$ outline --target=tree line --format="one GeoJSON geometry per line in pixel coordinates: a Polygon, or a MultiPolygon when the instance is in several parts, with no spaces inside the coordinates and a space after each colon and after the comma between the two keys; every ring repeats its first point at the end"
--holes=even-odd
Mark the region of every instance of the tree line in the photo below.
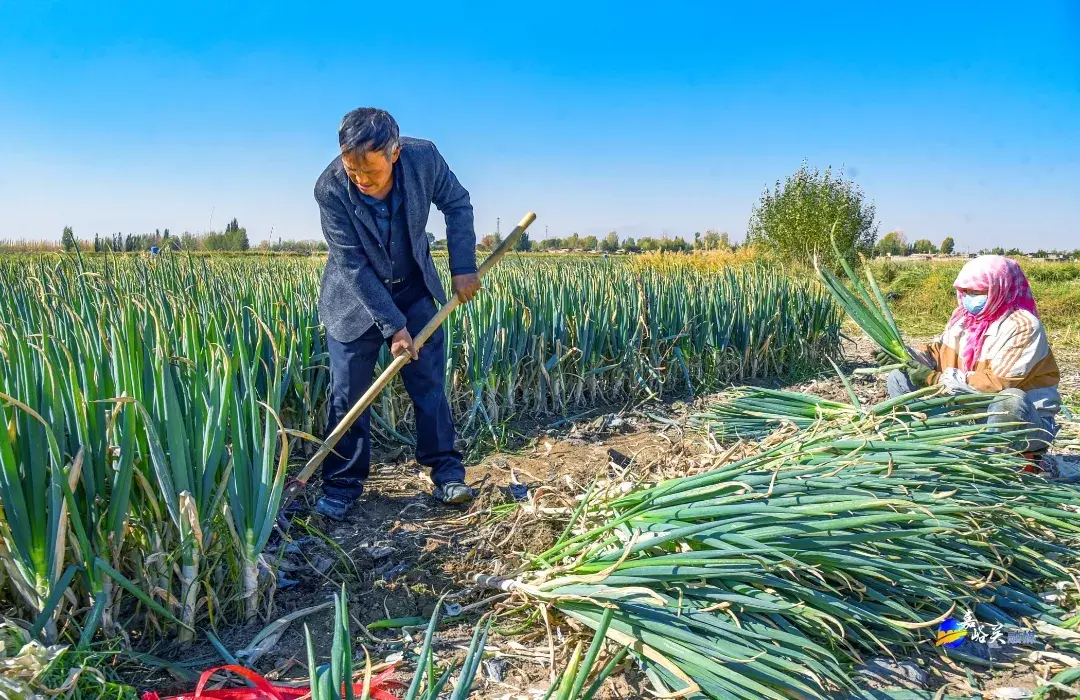
{"type": "MultiPolygon", "coordinates": [[[[709,230],[704,234],[696,231],[691,242],[677,236],[641,237],[636,240],[632,237],[620,238],[616,231],[612,231],[602,238],[593,235],[581,236],[576,232],[564,238],[553,237],[534,241],[530,238],[528,232],[524,233],[515,246],[515,250],[522,252],[538,251],[543,252],[561,251],[614,253],[620,251],[630,253],[659,251],[668,252],[689,252],[703,250],[734,250],[739,246],[731,242],[728,233],[709,230]]],[[[504,241],[500,233],[491,233],[484,236],[476,245],[480,251],[492,251],[504,241]]],[[[433,240],[433,250],[446,250],[446,239],[433,240]]]]}
{"type": "Polygon", "coordinates": [[[936,245],[928,239],[919,239],[909,244],[904,233],[899,231],[893,231],[882,237],[877,243],[874,249],[875,256],[904,256],[914,254],[952,254],[955,250],[955,241],[951,236],[943,239],[940,245],[936,245]]]}
{"type": "Polygon", "coordinates": [[[70,226],[64,228],[61,236],[60,247],[67,251],[72,251],[77,247],[81,250],[92,250],[96,252],[148,252],[155,249],[159,250],[221,252],[241,252],[251,250],[308,254],[327,251],[328,247],[324,240],[284,240],[280,237],[275,241],[262,241],[252,248],[246,228],[240,225],[237,219],[233,218],[222,231],[213,231],[197,234],[186,231],[176,236],[167,228],[145,233],[133,233],[95,234],[92,241],[78,239],[70,226]]]}
{"type": "MultiPolygon", "coordinates": [[[[915,254],[952,254],[955,250],[955,240],[951,237],[945,237],[939,246],[927,239],[919,239],[909,244],[903,232],[893,231],[882,237],[877,243],[874,249],[875,256],[903,256],[915,254]]],[[[1039,259],[1055,258],[1064,260],[1080,259],[1080,249],[1072,250],[1049,250],[1041,249],[1033,253],[1026,253],[1017,247],[1006,249],[1001,247],[979,249],[978,254],[983,255],[987,254],[1011,257],[1028,256],[1039,259]]]]}
{"type": "Polygon", "coordinates": [[[1025,253],[1016,248],[1005,249],[1001,247],[992,248],[982,249],[978,252],[981,255],[985,254],[1002,255],[1010,257],[1023,256],[1025,255],[1037,259],[1046,259],[1051,258],[1063,260],[1075,260],[1080,261],[1080,247],[1071,251],[1055,249],[1048,251],[1044,249],[1040,249],[1032,253],[1025,253]]]}

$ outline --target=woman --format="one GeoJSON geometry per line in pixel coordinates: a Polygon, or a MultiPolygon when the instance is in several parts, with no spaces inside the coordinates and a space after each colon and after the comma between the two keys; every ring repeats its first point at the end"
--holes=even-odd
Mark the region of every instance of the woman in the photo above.
{"type": "MultiPolygon", "coordinates": [[[[912,354],[913,360],[906,368],[892,372],[888,379],[888,392],[893,398],[929,385],[942,384],[948,393],[995,393],[1000,397],[987,408],[993,414],[986,423],[1021,423],[1034,430],[1024,439],[1016,440],[1011,447],[1038,463],[1057,433],[1055,418],[1061,403],[1058,387],[1060,375],[1026,277],[1015,260],[995,255],[978,256],[964,265],[954,283],[958,304],[941,336],[912,354]]],[[[895,361],[880,351],[875,358],[882,364],[895,361]]]]}

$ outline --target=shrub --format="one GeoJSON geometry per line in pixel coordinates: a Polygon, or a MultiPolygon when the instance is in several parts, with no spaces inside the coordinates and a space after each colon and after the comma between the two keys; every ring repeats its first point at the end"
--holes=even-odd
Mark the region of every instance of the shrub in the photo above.
{"type": "Polygon", "coordinates": [[[842,171],[835,175],[829,167],[823,172],[809,169],[805,163],[782,183],[777,181],[773,190],[765,190],[758,205],[754,208],[748,228],[747,242],[770,250],[786,261],[808,263],[816,253],[824,263],[832,267],[838,265],[828,238],[834,225],[837,247],[850,262],[857,263],[857,253],[870,255],[877,237],[878,225],[875,220],[875,206],[865,201],[861,189],[850,180],[844,179],[842,171]]]}

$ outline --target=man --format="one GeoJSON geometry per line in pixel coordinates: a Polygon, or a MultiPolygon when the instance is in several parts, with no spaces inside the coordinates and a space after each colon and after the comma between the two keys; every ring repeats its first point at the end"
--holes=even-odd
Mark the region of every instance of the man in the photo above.
{"type": "MultiPolygon", "coordinates": [[[[1021,268],[1014,260],[1002,256],[988,255],[975,258],[964,265],[954,283],[957,305],[943,333],[932,343],[912,353],[914,359],[904,370],[895,370],[888,378],[889,396],[896,397],[927,386],[941,384],[949,394],[972,393],[993,393],[998,397],[987,409],[987,424],[1012,424],[1007,429],[1025,429],[1029,432],[1013,441],[1011,447],[1038,465],[1059,430],[1054,418],[1062,406],[1058,388],[1060,372],[1041,322],[1029,284],[1021,268]]],[[[893,362],[891,356],[879,351],[875,357],[881,365],[893,362]]]]}
{"type": "MultiPolygon", "coordinates": [[[[339,128],[340,153],[319,176],[314,192],[329,253],[320,291],[319,315],[327,330],[331,375],[331,399],[327,430],[333,429],[371,384],[380,348],[387,343],[395,356],[406,354],[413,359],[400,370],[402,379],[416,411],[416,460],[431,471],[435,499],[455,505],[471,501],[474,493],[466,486],[462,455],[455,448],[455,432],[444,388],[444,332],[440,327],[417,353],[412,338],[437,312],[434,300],[445,303],[445,294],[431,256],[426,227],[431,204],[435,204],[445,218],[453,293],[467,303],[480,288],[475,257],[475,235],[470,197],[431,141],[400,137],[398,124],[386,111],[363,107],[346,114],[339,128]]],[[[334,520],[344,520],[350,507],[362,493],[370,465],[370,416],[367,410],[338,443],[323,465],[323,494],[315,511],[334,520]]]]}

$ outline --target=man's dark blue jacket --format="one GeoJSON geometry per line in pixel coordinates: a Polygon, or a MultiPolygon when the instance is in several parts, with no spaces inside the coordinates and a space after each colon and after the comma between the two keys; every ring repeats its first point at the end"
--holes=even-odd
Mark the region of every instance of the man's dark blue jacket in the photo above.
{"type": "MultiPolygon", "coordinates": [[[[391,295],[391,262],[389,252],[380,238],[376,224],[358,190],[346,176],[340,155],[330,163],[317,180],[314,195],[320,209],[323,235],[329,247],[329,254],[322,280],[319,302],[319,317],[331,336],[340,342],[350,342],[376,326],[384,338],[389,338],[406,325],[405,315],[396,307],[391,295]]],[[[433,143],[426,140],[405,137],[401,139],[401,153],[393,168],[401,168],[404,204],[412,250],[428,291],[441,303],[446,303],[446,296],[431,256],[426,229],[430,208],[433,202],[445,218],[451,275],[476,273],[474,216],[469,193],[459,182],[433,143]]]]}

